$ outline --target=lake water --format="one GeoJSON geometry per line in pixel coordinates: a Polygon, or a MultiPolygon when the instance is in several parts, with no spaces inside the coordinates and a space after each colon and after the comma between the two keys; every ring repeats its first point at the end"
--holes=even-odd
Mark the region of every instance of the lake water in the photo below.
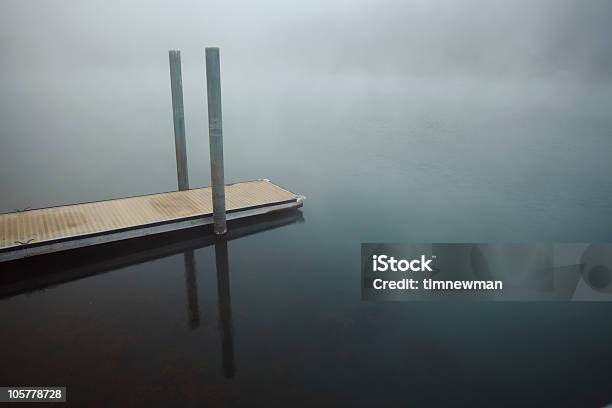
{"type": "MultiPolygon", "coordinates": [[[[612,304],[532,303],[433,304],[419,303],[372,303],[360,301],[360,242],[568,242],[612,241],[612,115],[612,87],[567,81],[355,76],[246,74],[234,66],[222,73],[226,182],[265,178],[307,197],[302,211],[233,226],[238,232],[227,242],[211,242],[206,229],[174,234],[164,239],[99,247],[68,258],[56,257],[6,267],[4,285],[15,290],[0,301],[0,385],[66,385],[69,401],[85,406],[171,405],[176,399],[187,405],[365,405],[500,406],[564,406],[601,407],[612,401],[612,304]]],[[[14,102],[2,105],[1,212],[158,192],[176,189],[169,83],[166,61],[162,59],[148,71],[76,71],[49,82],[25,75],[2,83],[3,98],[14,102]]],[[[193,61],[184,67],[185,101],[190,178],[193,187],[210,184],[202,61],[193,61]]]]}

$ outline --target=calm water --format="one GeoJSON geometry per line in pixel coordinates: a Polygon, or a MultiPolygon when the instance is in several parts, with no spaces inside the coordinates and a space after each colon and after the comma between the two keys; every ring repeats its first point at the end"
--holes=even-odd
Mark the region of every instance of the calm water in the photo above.
{"type": "MultiPolygon", "coordinates": [[[[57,257],[6,267],[4,299],[0,300],[0,385],[67,385],[69,401],[91,406],[166,405],[177,399],[187,405],[322,405],[329,402],[346,405],[502,405],[601,407],[612,401],[612,304],[464,304],[368,303],[360,300],[359,254],[360,242],[612,241],[612,115],[612,88],[567,82],[424,79],[316,76],[257,77],[229,69],[223,78],[226,178],[228,183],[264,177],[307,197],[303,211],[236,226],[228,242],[210,242],[206,230],[174,234],[165,239],[96,248],[69,258],[57,257]],[[22,271],[33,275],[28,281],[15,278],[22,271]]],[[[176,188],[169,87],[164,58],[158,64],[143,74],[80,73],[53,83],[3,82],[3,93],[16,102],[0,111],[3,137],[0,211],[166,191],[176,188]]],[[[184,68],[190,179],[193,186],[208,185],[209,176],[203,81],[198,61],[184,68]]]]}

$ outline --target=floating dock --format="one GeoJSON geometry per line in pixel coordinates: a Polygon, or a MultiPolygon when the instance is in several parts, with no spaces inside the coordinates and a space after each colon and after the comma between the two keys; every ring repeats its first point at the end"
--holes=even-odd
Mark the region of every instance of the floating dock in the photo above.
{"type": "MultiPolygon", "coordinates": [[[[223,241],[228,243],[242,238],[304,222],[303,213],[297,209],[289,210],[235,220],[231,222],[231,227],[221,240],[207,228],[194,228],[147,236],[127,241],[116,241],[102,245],[86,247],[76,251],[60,252],[38,257],[37,256],[14,260],[0,264],[0,299],[35,291],[119,269],[171,256],[183,254],[187,257],[197,249],[213,246],[223,241]]],[[[193,267],[193,263],[185,262],[186,276],[188,268],[193,267]]]]}
{"type": "MultiPolygon", "coordinates": [[[[209,187],[133,197],[0,214],[0,262],[94,245],[134,238],[205,225],[213,224],[212,189],[209,187]]],[[[290,192],[265,179],[225,185],[226,215],[228,220],[242,218],[301,207],[304,197],[290,192]]]]}

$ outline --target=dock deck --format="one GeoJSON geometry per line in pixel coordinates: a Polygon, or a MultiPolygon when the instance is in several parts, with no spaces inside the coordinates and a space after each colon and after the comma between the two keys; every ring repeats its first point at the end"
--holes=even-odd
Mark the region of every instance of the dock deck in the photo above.
{"type": "MultiPolygon", "coordinates": [[[[212,224],[212,188],[202,188],[133,197],[0,214],[0,262],[32,256],[166,232],[187,228],[212,224]]],[[[226,199],[226,216],[228,220],[247,217],[282,210],[301,207],[303,197],[292,193],[266,180],[258,180],[227,185],[225,189],[226,199]]]]}

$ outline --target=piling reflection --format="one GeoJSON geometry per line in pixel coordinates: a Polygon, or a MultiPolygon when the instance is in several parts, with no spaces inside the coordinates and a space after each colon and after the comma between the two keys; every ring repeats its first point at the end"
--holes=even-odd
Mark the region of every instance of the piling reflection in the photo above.
{"type": "Polygon", "coordinates": [[[226,240],[219,240],[215,245],[215,251],[217,275],[218,308],[219,312],[219,327],[221,339],[223,371],[226,378],[230,378],[234,377],[235,370],[234,361],[233,333],[231,305],[231,300],[229,274],[229,270],[228,249],[226,240]]]}
{"type": "MultiPolygon", "coordinates": [[[[220,238],[215,243],[215,260],[217,280],[218,325],[221,341],[222,363],[223,373],[226,378],[233,378],[235,372],[233,338],[233,329],[231,303],[228,250],[227,240],[220,238]]],[[[197,281],[195,261],[193,250],[184,251],[184,257],[188,328],[193,329],[199,327],[200,322],[197,281]]]]}
{"type": "Polygon", "coordinates": [[[189,250],[184,253],[185,276],[188,320],[188,328],[193,329],[198,328],[200,323],[197,281],[195,263],[195,259],[193,250],[189,250]]]}

